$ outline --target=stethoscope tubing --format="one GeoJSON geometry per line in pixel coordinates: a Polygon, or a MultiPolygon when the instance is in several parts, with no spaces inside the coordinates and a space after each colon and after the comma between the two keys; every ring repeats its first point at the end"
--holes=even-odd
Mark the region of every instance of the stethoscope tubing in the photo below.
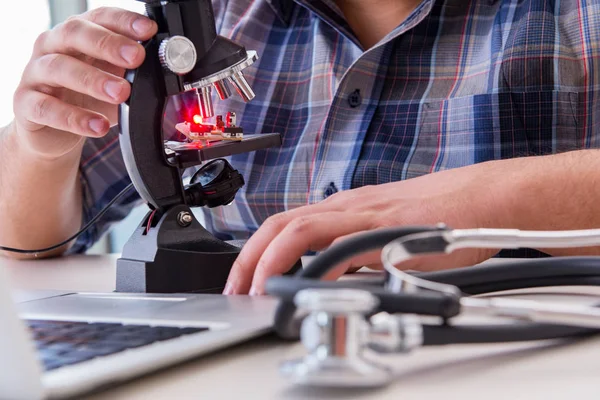
{"type": "MultiPolygon", "coordinates": [[[[443,228],[421,227],[404,227],[389,229],[358,235],[332,247],[318,256],[305,268],[292,277],[274,277],[267,281],[267,293],[280,297],[281,301],[275,313],[274,328],[279,336],[289,339],[298,339],[301,320],[295,317],[296,309],[293,299],[298,290],[313,288],[348,288],[368,290],[379,299],[378,311],[435,316],[439,317],[439,324],[423,324],[424,345],[442,345],[454,343],[490,343],[554,339],[585,336],[600,333],[600,330],[576,326],[518,321],[509,324],[475,325],[453,325],[451,318],[460,314],[460,295],[427,291],[412,293],[394,293],[384,288],[385,279],[366,282],[337,282],[317,280],[343,261],[361,253],[381,248],[392,240],[416,233],[434,231],[443,228]]],[[[478,295],[501,291],[537,287],[583,285],[600,286],[600,257],[553,257],[502,262],[490,265],[414,274],[420,278],[456,286],[465,295],[478,295]]]]}

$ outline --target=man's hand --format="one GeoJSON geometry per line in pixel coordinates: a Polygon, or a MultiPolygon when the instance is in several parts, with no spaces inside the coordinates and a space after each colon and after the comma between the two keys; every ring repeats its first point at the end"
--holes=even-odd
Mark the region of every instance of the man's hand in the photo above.
{"type": "Polygon", "coordinates": [[[99,8],[71,18],[39,36],[34,46],[33,53],[14,96],[14,106],[15,120],[13,124],[18,140],[23,141],[28,149],[46,158],[57,158],[73,149],[86,137],[98,137],[106,134],[110,126],[117,122],[117,106],[129,97],[130,85],[123,77],[125,69],[138,67],[145,58],[144,47],[136,41],[149,39],[157,30],[156,24],[145,16],[117,8],[99,8]]]}
{"type": "MultiPolygon", "coordinates": [[[[490,163],[441,172],[405,181],[365,187],[338,193],[319,203],[302,207],[276,215],[268,219],[244,246],[230,273],[224,294],[263,294],[266,280],[271,276],[285,273],[308,250],[319,251],[349,235],[364,231],[391,226],[410,225],[432,225],[443,222],[451,228],[504,227],[512,225],[509,216],[511,197],[510,191],[501,192],[489,184],[503,173],[503,178],[496,181],[510,179],[502,169],[490,163]]],[[[460,250],[450,256],[436,257],[433,264],[430,257],[417,260],[409,267],[423,269],[456,267],[476,264],[492,256],[497,250],[460,250]]],[[[329,278],[335,278],[350,268],[380,265],[379,250],[354,258],[340,265],[329,278]]]]}
{"type": "MultiPolygon", "coordinates": [[[[129,97],[131,85],[123,78],[125,69],[138,67],[143,62],[145,55],[144,47],[136,41],[149,39],[157,30],[156,24],[145,16],[116,8],[99,8],[72,18],[40,35],[34,46],[32,56],[26,67],[14,96],[14,119],[10,125],[0,131],[0,214],[11,215],[0,224],[0,243],[6,246],[20,248],[43,248],[66,239],[81,227],[82,191],[79,170],[81,152],[85,137],[100,137],[107,133],[110,125],[116,124],[118,105],[129,97]]],[[[55,251],[38,255],[44,257],[62,254],[68,246],[55,251]]],[[[10,257],[28,258],[34,256],[8,253],[10,257]]]]}

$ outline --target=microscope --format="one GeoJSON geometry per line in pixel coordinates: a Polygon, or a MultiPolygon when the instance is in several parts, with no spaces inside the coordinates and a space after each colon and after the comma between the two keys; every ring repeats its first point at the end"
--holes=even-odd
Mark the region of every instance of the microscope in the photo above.
{"type": "Polygon", "coordinates": [[[221,293],[232,265],[240,250],[237,244],[218,239],[201,225],[192,212],[191,207],[216,207],[230,204],[244,183],[243,176],[222,157],[282,145],[279,133],[244,135],[243,128],[238,126],[235,115],[214,116],[213,91],[223,101],[235,92],[247,103],[255,97],[242,71],[257,61],[257,54],[217,34],[211,0],[137,0],[145,3],[147,16],[158,24],[156,36],[143,43],[147,57],[139,68],[127,71],[125,76],[131,85],[131,97],[119,107],[120,145],[127,171],[135,188],[150,210],[125,245],[117,264],[116,290],[120,292],[178,293],[187,292],[221,293]],[[196,96],[200,114],[186,124],[188,131],[187,140],[176,142],[165,140],[163,132],[163,119],[168,98],[186,93],[196,96]],[[203,165],[193,176],[188,185],[184,185],[183,173],[186,168],[203,165]],[[211,127],[203,122],[215,116],[218,121],[211,127]]]}

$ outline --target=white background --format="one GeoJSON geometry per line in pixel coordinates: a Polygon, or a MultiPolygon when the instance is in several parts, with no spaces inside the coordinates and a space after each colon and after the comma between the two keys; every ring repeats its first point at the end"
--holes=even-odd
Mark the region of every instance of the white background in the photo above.
{"type": "Polygon", "coordinates": [[[33,45],[38,35],[49,28],[50,22],[47,0],[8,1],[3,2],[3,17],[0,26],[0,35],[3,39],[2,56],[0,101],[0,126],[7,125],[13,118],[12,100],[14,92],[18,85],[23,71],[30,57],[33,45]]]}
{"type": "MultiPolygon", "coordinates": [[[[38,35],[44,31],[50,28],[50,17],[47,0],[27,0],[23,1],[3,0],[3,17],[0,26],[0,37],[4,38],[2,46],[2,56],[0,102],[0,126],[5,126],[12,120],[13,116],[12,100],[14,92],[18,85],[23,71],[30,58],[33,45],[38,35]]],[[[90,9],[102,6],[110,6],[123,8],[142,13],[144,9],[143,3],[133,0],[88,0],[88,5],[90,9]]]]}
{"type": "MultiPolygon", "coordinates": [[[[33,0],[15,1],[2,0],[3,14],[2,23],[0,23],[0,37],[4,38],[2,49],[2,63],[0,79],[0,127],[7,125],[13,118],[13,94],[19,83],[22,73],[30,58],[34,42],[41,32],[50,29],[50,15],[47,0],[33,0]]],[[[137,209],[124,221],[116,225],[111,233],[112,251],[120,251],[122,246],[146,211],[145,208],[137,209]]],[[[119,7],[144,14],[144,4],[134,0],[88,0],[88,9],[104,6],[119,7]]],[[[92,252],[99,252],[108,250],[105,239],[95,247],[92,252]]]]}

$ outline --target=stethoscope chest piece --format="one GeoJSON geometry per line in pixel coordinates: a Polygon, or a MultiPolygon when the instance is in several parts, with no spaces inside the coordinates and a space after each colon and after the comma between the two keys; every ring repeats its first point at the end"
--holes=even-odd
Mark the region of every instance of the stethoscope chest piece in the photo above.
{"type": "MultiPolygon", "coordinates": [[[[318,289],[307,289],[298,292],[294,300],[299,309],[308,311],[309,315],[303,320],[301,330],[301,340],[308,353],[304,358],[285,362],[281,367],[282,374],[296,384],[326,387],[374,387],[387,385],[392,379],[392,373],[389,368],[369,360],[366,355],[375,336],[381,344],[381,338],[385,336],[386,350],[394,349],[399,350],[405,339],[397,328],[397,324],[381,316],[375,319],[375,325],[370,324],[366,316],[377,307],[379,299],[367,291],[350,289],[340,290],[318,289]]],[[[419,338],[412,342],[420,342],[420,329],[411,329],[419,338]]],[[[384,349],[373,348],[372,350],[379,351],[384,349]]]]}

